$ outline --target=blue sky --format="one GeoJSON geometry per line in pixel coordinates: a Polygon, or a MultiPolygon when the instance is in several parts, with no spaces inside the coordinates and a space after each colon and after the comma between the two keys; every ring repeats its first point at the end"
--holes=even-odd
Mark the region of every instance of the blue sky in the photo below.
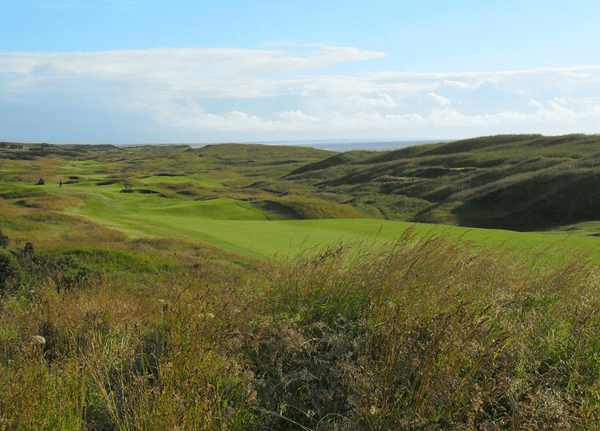
{"type": "Polygon", "coordinates": [[[42,142],[189,143],[352,139],[383,140],[455,139],[504,133],[541,133],[547,135],[600,132],[600,1],[438,1],[408,2],[224,1],[218,2],[106,0],[26,0],[5,4],[0,19],[0,141],[42,142]]]}

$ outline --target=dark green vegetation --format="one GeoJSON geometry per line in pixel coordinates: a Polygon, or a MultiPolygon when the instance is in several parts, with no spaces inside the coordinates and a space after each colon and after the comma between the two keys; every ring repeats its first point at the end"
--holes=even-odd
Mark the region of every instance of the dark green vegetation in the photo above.
{"type": "Polygon", "coordinates": [[[600,428],[600,293],[596,239],[600,225],[595,214],[595,154],[600,155],[600,137],[501,136],[381,152],[333,153],[304,148],[234,145],[217,145],[196,149],[185,146],[112,147],[108,146],[0,145],[0,430],[162,430],[166,429],[297,430],[588,430],[600,428]],[[405,221],[445,222],[456,225],[553,231],[528,233],[428,226],[405,221]],[[35,186],[41,176],[47,184],[35,186]]]}
{"type": "MultiPolygon", "coordinates": [[[[214,145],[193,149],[187,146],[154,146],[127,148],[104,145],[89,147],[81,145],[55,146],[46,144],[26,146],[21,150],[0,148],[1,156],[14,161],[15,169],[1,172],[4,179],[35,181],[41,176],[55,184],[61,177],[66,184],[127,187],[138,193],[157,193],[168,199],[197,200],[224,198],[246,202],[267,219],[373,218],[524,231],[535,231],[597,220],[600,209],[600,136],[573,135],[554,137],[535,135],[510,135],[418,146],[384,152],[356,151],[338,154],[309,148],[230,144],[214,145]],[[16,166],[28,166],[25,171],[19,171],[16,166]],[[31,163],[22,164],[17,160],[25,160],[31,163]],[[37,163],[38,172],[32,172],[37,163]]],[[[18,197],[19,190],[4,190],[1,195],[6,199],[18,197]]]]}
{"type": "Polygon", "coordinates": [[[376,207],[385,218],[523,231],[540,230],[597,219],[600,212],[600,136],[572,135],[556,137],[545,137],[537,135],[518,135],[480,138],[441,144],[417,146],[370,156],[358,153],[336,155],[326,160],[303,166],[286,176],[290,180],[307,182],[323,193],[346,193],[358,202],[376,207]]]}

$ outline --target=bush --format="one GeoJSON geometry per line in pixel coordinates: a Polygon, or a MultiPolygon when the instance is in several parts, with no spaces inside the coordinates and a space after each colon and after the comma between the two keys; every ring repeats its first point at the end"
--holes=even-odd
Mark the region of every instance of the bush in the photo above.
{"type": "Polygon", "coordinates": [[[10,241],[9,237],[6,235],[0,230],[0,247],[5,249],[8,248],[10,241]]]}
{"type": "Polygon", "coordinates": [[[36,253],[32,244],[28,242],[21,251],[16,253],[17,260],[27,274],[30,282],[33,283],[44,280],[49,278],[53,280],[56,286],[59,291],[63,289],[68,290],[72,289],[88,282],[92,276],[92,272],[89,268],[82,264],[73,256],[58,254],[40,253],[36,253]]]}
{"type": "Polygon", "coordinates": [[[20,285],[24,277],[23,271],[14,255],[3,248],[0,248],[0,294],[11,290],[20,285]]]}

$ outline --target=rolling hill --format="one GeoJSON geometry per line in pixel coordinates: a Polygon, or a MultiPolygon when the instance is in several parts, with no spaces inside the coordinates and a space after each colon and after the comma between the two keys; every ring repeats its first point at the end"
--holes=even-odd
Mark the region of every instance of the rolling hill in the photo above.
{"type": "Polygon", "coordinates": [[[545,137],[538,135],[505,135],[405,148],[368,157],[338,155],[300,167],[284,177],[289,181],[309,183],[322,193],[346,194],[354,205],[361,202],[376,207],[385,218],[476,227],[508,229],[519,231],[545,230],[598,219],[600,215],[600,136],[573,135],[554,137],[545,137]]]}

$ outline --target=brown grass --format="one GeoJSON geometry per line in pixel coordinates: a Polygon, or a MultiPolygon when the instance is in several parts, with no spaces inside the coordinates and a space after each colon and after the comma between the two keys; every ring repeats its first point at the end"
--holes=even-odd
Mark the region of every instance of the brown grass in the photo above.
{"type": "Polygon", "coordinates": [[[41,196],[39,197],[28,197],[17,200],[16,204],[22,207],[58,211],[62,211],[78,205],[82,203],[82,200],[74,196],[41,196]]]}
{"type": "MultiPolygon", "coordinates": [[[[336,247],[277,266],[239,260],[228,253],[215,260],[220,251],[169,240],[139,240],[121,245],[122,251],[135,250],[140,258],[168,262],[168,267],[129,269],[126,276],[108,272],[78,289],[62,289],[50,278],[3,296],[0,311],[0,429],[77,429],[100,430],[134,429],[413,430],[463,429],[468,430],[581,430],[598,428],[600,298],[597,271],[581,258],[562,268],[545,268],[542,260],[481,250],[446,237],[417,239],[410,232],[386,249],[373,252],[368,245],[336,247]],[[34,344],[34,335],[44,336],[45,344],[34,344]]],[[[81,254],[92,263],[93,254],[81,254]]]]}

